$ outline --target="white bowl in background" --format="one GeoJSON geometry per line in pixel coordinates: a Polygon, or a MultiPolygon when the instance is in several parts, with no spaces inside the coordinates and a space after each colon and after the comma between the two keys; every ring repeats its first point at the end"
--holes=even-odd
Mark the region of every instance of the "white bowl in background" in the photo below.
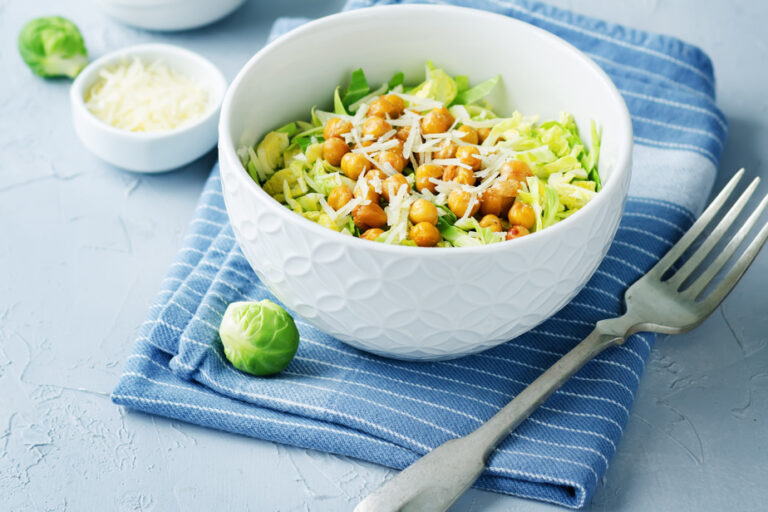
{"type": "Polygon", "coordinates": [[[147,44],[122,49],[104,56],[91,63],[78,75],[70,89],[70,99],[75,130],[82,143],[95,155],[117,167],[138,172],[163,172],[180,167],[200,157],[216,145],[218,119],[221,105],[227,86],[226,80],[220,71],[210,61],[195,53],[180,47],[166,44],[147,44]],[[148,62],[160,59],[171,67],[191,78],[207,90],[209,102],[208,109],[199,119],[173,130],[150,132],[134,132],[113,127],[94,116],[87,108],[84,102],[85,94],[98,78],[101,69],[136,56],[148,62]]]}
{"type": "Polygon", "coordinates": [[[529,330],[559,310],[582,288],[604,257],[617,229],[630,180],[632,129],[627,107],[613,83],[591,59],[558,37],[523,22],[478,10],[446,6],[406,5],[355,10],[316,20],[287,34],[263,48],[242,69],[227,92],[220,121],[219,150],[225,202],[237,240],[257,275],[279,300],[321,330],[365,351],[401,359],[446,360],[490,348],[529,330]],[[295,119],[306,119],[311,105],[330,108],[332,91],[361,65],[372,85],[388,80],[395,71],[404,71],[408,80],[422,79],[427,58],[450,73],[467,75],[475,83],[500,73],[503,81],[489,100],[499,114],[510,114],[514,109],[552,119],[563,109],[573,114],[588,146],[591,118],[603,128],[600,165],[604,188],[584,209],[550,228],[513,241],[470,248],[423,248],[387,245],[346,236],[303,218],[271,198],[248,175],[235,153],[240,144],[252,144],[271,130],[295,119]]]}
{"type": "Polygon", "coordinates": [[[196,28],[210,24],[226,16],[243,4],[247,0],[96,0],[106,13],[118,20],[126,24],[150,30],[167,31],[176,31],[196,28]]]}

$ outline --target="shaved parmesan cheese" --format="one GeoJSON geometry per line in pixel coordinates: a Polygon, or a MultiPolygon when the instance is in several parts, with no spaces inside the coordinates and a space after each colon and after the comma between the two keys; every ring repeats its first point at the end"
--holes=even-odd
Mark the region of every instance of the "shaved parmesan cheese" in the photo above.
{"type": "Polygon", "coordinates": [[[338,212],[336,211],[329,205],[324,197],[320,197],[319,200],[321,206],[324,212],[334,221],[338,216],[338,212]]]}
{"type": "Polygon", "coordinates": [[[463,120],[462,123],[468,126],[475,128],[491,128],[496,125],[505,120],[504,118],[493,118],[495,119],[481,120],[477,120],[477,121],[469,119],[463,120]]]}
{"type": "Polygon", "coordinates": [[[137,132],[150,132],[170,130],[186,125],[204,115],[209,107],[208,92],[191,79],[159,60],[147,64],[138,58],[118,64],[120,65],[102,70],[97,81],[86,93],[85,104],[89,111],[102,121],[119,129],[137,132]]]}
{"type": "Polygon", "coordinates": [[[446,166],[453,165],[465,168],[466,169],[472,169],[471,165],[466,164],[457,158],[451,158],[449,159],[438,159],[432,160],[433,165],[434,164],[446,166]]]}
{"type": "Polygon", "coordinates": [[[376,142],[371,144],[367,146],[357,145],[352,151],[356,153],[370,154],[375,153],[380,151],[384,151],[398,146],[398,140],[389,140],[382,142],[376,142]]]}
{"type": "Polygon", "coordinates": [[[396,130],[392,129],[380,136],[378,140],[381,143],[390,139],[396,134],[396,130]]]}
{"type": "Polygon", "coordinates": [[[386,243],[399,243],[407,238],[408,232],[408,217],[411,204],[414,202],[414,196],[410,195],[408,187],[401,186],[395,195],[390,195],[390,201],[384,210],[387,217],[387,223],[390,227],[386,234],[385,239],[386,243]]]}
{"type": "MultiPolygon", "coordinates": [[[[404,158],[413,160],[411,155],[414,150],[413,148],[417,141],[421,142],[421,135],[419,116],[413,116],[410,127],[409,134],[403,146],[403,154],[404,158]]],[[[416,167],[414,164],[414,170],[416,167]]]]}
{"type": "Polygon", "coordinates": [[[428,98],[413,95],[402,93],[394,93],[410,104],[410,106],[414,107],[418,109],[430,110],[434,108],[439,108],[443,107],[443,103],[439,101],[428,98]]]}
{"type": "Polygon", "coordinates": [[[355,126],[361,125],[365,119],[365,117],[368,111],[369,107],[368,103],[363,103],[358,108],[355,115],[352,119],[352,124],[355,126]]]}

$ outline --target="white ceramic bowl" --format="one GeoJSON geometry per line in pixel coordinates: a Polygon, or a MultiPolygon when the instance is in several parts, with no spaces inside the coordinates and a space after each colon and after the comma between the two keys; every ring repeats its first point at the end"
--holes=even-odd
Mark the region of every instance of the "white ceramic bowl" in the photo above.
{"type": "Polygon", "coordinates": [[[108,54],[92,62],[78,76],[70,89],[70,99],[74,126],[77,134],[84,145],[97,156],[118,167],[139,172],[162,172],[177,168],[200,157],[216,145],[218,118],[227,83],[221,72],[209,61],[195,53],[177,46],[162,44],[148,44],[130,47],[108,54]],[[197,120],[174,130],[151,132],[133,132],[116,128],[100,120],[87,109],[84,102],[85,94],[98,78],[102,69],[134,56],[150,62],[160,59],[175,69],[190,77],[207,90],[209,101],[208,110],[197,120]]]}
{"type": "Polygon", "coordinates": [[[582,288],[602,259],[617,229],[630,179],[632,129],[626,105],[612,82],[594,62],[561,39],[523,22],[477,10],[440,6],[411,5],[356,10],[320,19],[299,28],[266,46],[247,63],[231,86],[224,101],[220,125],[219,151],[226,206],[238,241],[253,269],[279,300],[318,328],[359,349],[402,359],[448,359],[490,348],[529,330],[560,309],[582,288]],[[549,118],[566,109],[573,113],[588,145],[589,121],[594,118],[603,129],[600,168],[605,187],[587,207],[550,228],[514,241],[473,248],[418,248],[380,244],[342,235],[298,216],[271,198],[246,173],[234,152],[240,143],[253,143],[270,130],[294,119],[307,118],[311,105],[327,106],[334,87],[360,65],[373,85],[389,79],[394,71],[403,70],[411,80],[422,78],[426,58],[453,74],[466,74],[476,83],[500,72],[503,82],[489,102],[503,115],[516,110],[549,118]]]}
{"type": "Polygon", "coordinates": [[[124,23],[134,26],[151,30],[168,31],[175,31],[195,28],[210,24],[230,14],[247,0],[95,0],[107,14],[124,23]]]}

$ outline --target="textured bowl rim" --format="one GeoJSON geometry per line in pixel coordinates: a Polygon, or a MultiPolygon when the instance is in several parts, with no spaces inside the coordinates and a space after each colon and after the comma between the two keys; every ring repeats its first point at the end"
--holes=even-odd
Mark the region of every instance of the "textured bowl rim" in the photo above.
{"type": "MultiPolygon", "coordinates": [[[[421,257],[430,254],[444,256],[455,253],[465,254],[475,252],[503,251],[513,249],[524,250],[526,245],[545,236],[556,238],[560,232],[584,217],[583,211],[595,210],[612,197],[608,192],[620,187],[625,174],[631,173],[631,160],[633,144],[633,134],[631,120],[626,103],[611,79],[594,61],[574,46],[556,35],[528,23],[503,15],[482,10],[457,6],[414,4],[379,6],[342,12],[317,19],[292,30],[264,46],[242,67],[228,89],[223,101],[219,123],[219,157],[236,163],[237,171],[245,178],[249,188],[283,219],[315,232],[320,236],[330,236],[341,243],[366,244],[357,246],[361,249],[367,248],[373,251],[392,252],[403,255],[414,255],[416,250],[421,257]],[[286,41],[299,37],[318,28],[332,26],[337,22],[372,16],[384,10],[398,12],[405,16],[412,14],[436,14],[442,12],[450,12],[460,15],[506,22],[518,29],[530,31],[558,45],[575,60],[584,65],[586,71],[595,74],[619,108],[627,136],[619,142],[617,155],[611,177],[599,193],[586,205],[574,214],[543,230],[515,240],[515,244],[503,243],[466,247],[416,247],[377,243],[336,232],[296,214],[270,196],[248,175],[237,154],[234,142],[228,128],[232,106],[232,98],[246,76],[258,63],[261,58],[286,41]]],[[[616,200],[625,200],[626,194],[616,200]]]]}
{"type": "Polygon", "coordinates": [[[151,43],[130,46],[108,53],[89,63],[78,75],[70,87],[70,102],[72,107],[86,122],[100,130],[118,136],[136,140],[160,140],[184,135],[211,121],[219,112],[227,93],[227,80],[219,69],[209,60],[197,53],[176,45],[160,43],[151,43]],[[205,113],[197,119],[182,127],[169,130],[146,132],[135,132],[115,127],[103,121],[90,112],[86,106],[84,99],[86,84],[105,67],[119,60],[146,52],[154,52],[168,57],[168,63],[171,67],[175,61],[185,60],[206,71],[211,90],[217,91],[217,96],[209,99],[209,104],[205,113]]]}

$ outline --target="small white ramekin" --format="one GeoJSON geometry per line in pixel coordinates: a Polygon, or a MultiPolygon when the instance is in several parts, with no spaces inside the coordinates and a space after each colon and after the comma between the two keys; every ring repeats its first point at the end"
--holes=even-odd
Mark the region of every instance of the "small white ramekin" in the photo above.
{"type": "Polygon", "coordinates": [[[149,44],[125,48],[102,57],[89,64],[78,76],[70,89],[70,99],[75,130],[82,143],[95,155],[113,165],[132,171],[150,173],[168,171],[182,166],[200,157],[216,145],[218,120],[222,101],[227,87],[226,79],[215,65],[198,54],[176,46],[163,44],[149,44]],[[208,93],[209,105],[207,111],[196,121],[174,130],[151,132],[132,132],[114,127],[100,120],[87,109],[84,100],[85,94],[98,78],[102,69],[134,56],[147,61],[161,60],[201,84],[208,93]]]}
{"type": "Polygon", "coordinates": [[[224,17],[232,12],[245,2],[245,0],[97,0],[97,2],[107,14],[124,23],[149,30],[168,31],[186,30],[207,25],[224,17]]]}

